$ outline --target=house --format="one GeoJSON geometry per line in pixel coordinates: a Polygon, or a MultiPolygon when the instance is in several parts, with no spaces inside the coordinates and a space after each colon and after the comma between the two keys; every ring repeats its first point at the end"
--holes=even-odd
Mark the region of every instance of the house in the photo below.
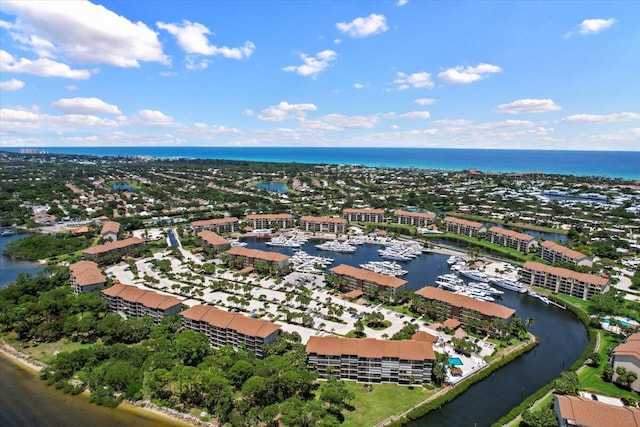
{"type": "Polygon", "coordinates": [[[608,278],[596,275],[581,273],[571,270],[563,268],[555,267],[533,261],[529,261],[524,264],[523,268],[520,272],[520,281],[528,285],[541,287],[555,292],[573,296],[585,300],[596,294],[608,292],[610,283],[608,278]]]}
{"type": "Polygon", "coordinates": [[[343,211],[343,218],[348,222],[363,222],[384,223],[384,209],[366,209],[344,208],[343,211]]]}
{"type": "Polygon", "coordinates": [[[227,233],[231,233],[239,230],[239,222],[238,218],[234,217],[229,217],[227,218],[220,218],[216,219],[200,220],[191,222],[191,225],[196,232],[199,232],[205,230],[209,230],[220,234],[227,233]]]}
{"type": "Polygon", "coordinates": [[[283,254],[277,252],[265,251],[254,249],[250,249],[242,247],[233,247],[223,254],[227,264],[239,268],[251,267],[271,274],[275,272],[285,272],[289,263],[289,257],[283,254]]]}
{"type": "Polygon", "coordinates": [[[486,238],[491,242],[526,254],[537,248],[538,243],[534,236],[525,233],[521,233],[495,226],[488,229],[486,238]]]}
{"type": "Polygon", "coordinates": [[[135,286],[125,285],[118,282],[108,288],[101,291],[104,299],[108,302],[110,311],[118,313],[124,317],[130,317],[137,318],[145,316],[150,316],[157,324],[161,321],[163,317],[179,313],[182,309],[182,300],[173,296],[159,293],[154,291],[141,289],[135,286]]]}
{"type": "Polygon", "coordinates": [[[183,326],[206,335],[214,348],[219,348],[226,345],[230,345],[236,349],[244,349],[253,353],[260,357],[264,357],[264,346],[274,342],[280,332],[280,325],[264,320],[251,318],[243,315],[232,313],[212,307],[203,305],[196,305],[180,313],[183,326]]]}
{"type": "Polygon", "coordinates": [[[221,251],[228,250],[231,246],[229,241],[216,233],[212,231],[208,230],[204,230],[197,233],[197,236],[201,241],[204,247],[210,251],[216,253],[221,251]]]}
{"type": "Polygon", "coordinates": [[[104,244],[91,247],[83,251],[83,259],[94,261],[100,265],[104,265],[117,262],[124,256],[139,256],[145,249],[145,240],[136,237],[132,237],[123,240],[110,242],[104,244]]]}
{"type": "Polygon", "coordinates": [[[70,283],[73,288],[75,294],[79,294],[85,292],[90,292],[96,289],[102,288],[107,284],[107,279],[103,274],[96,263],[91,261],[79,261],[69,266],[70,274],[70,283]]]}
{"type": "Polygon", "coordinates": [[[120,223],[113,221],[108,221],[103,224],[100,234],[100,237],[105,240],[117,241],[121,226],[120,223]]]}
{"type": "Polygon", "coordinates": [[[561,263],[567,263],[579,266],[584,266],[591,267],[593,263],[591,258],[579,252],[561,245],[553,241],[545,240],[540,244],[538,256],[544,260],[552,264],[561,263]]]}
{"type": "Polygon", "coordinates": [[[486,232],[486,227],[481,223],[458,218],[449,216],[448,216],[443,219],[443,224],[445,227],[447,232],[451,232],[477,238],[480,233],[486,232]]]}
{"type": "Polygon", "coordinates": [[[400,210],[396,210],[394,213],[393,222],[397,224],[414,226],[420,228],[424,228],[431,224],[435,221],[435,214],[431,213],[423,212],[412,212],[400,210]]]}
{"type": "Polygon", "coordinates": [[[637,379],[629,386],[637,392],[640,392],[640,333],[636,333],[629,336],[626,341],[613,349],[611,362],[614,372],[613,380],[615,381],[618,375],[615,370],[620,367],[636,373],[637,379]]]}
{"type": "Polygon", "coordinates": [[[302,231],[313,232],[319,232],[341,234],[345,233],[346,224],[347,222],[344,218],[328,217],[324,217],[302,216],[300,220],[300,228],[302,231]]]}
{"type": "Polygon", "coordinates": [[[436,358],[430,342],[409,340],[380,340],[371,338],[357,339],[328,336],[311,336],[306,347],[306,352],[308,356],[307,369],[318,372],[319,378],[327,378],[332,375],[341,380],[352,380],[368,383],[392,383],[408,385],[431,383],[432,368],[436,358]]]}
{"type": "Polygon", "coordinates": [[[612,405],[584,397],[565,395],[558,395],[554,394],[554,411],[560,427],[640,427],[640,409],[629,407],[612,405]]]}
{"type": "Polygon", "coordinates": [[[245,221],[254,229],[262,229],[275,228],[280,229],[291,228],[293,225],[293,218],[291,214],[252,214],[246,216],[245,221]]]}
{"type": "Polygon", "coordinates": [[[391,300],[391,296],[404,289],[407,283],[405,280],[392,276],[373,272],[365,269],[353,267],[345,264],[342,264],[331,269],[330,274],[339,278],[334,284],[338,288],[342,291],[346,291],[361,290],[365,295],[374,296],[377,294],[381,297],[389,297],[391,300]]]}

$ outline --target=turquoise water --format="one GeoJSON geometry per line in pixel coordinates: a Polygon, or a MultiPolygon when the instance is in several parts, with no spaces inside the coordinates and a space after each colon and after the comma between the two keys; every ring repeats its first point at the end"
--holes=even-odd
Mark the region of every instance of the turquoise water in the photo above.
{"type": "Polygon", "coordinates": [[[286,185],[281,183],[275,183],[269,182],[267,183],[260,183],[256,185],[256,188],[270,192],[272,192],[280,194],[284,194],[287,192],[286,189],[286,185]]]}
{"type": "Polygon", "coordinates": [[[454,357],[456,358],[449,358],[449,364],[453,366],[460,366],[464,365],[464,364],[460,358],[454,357]]]}
{"type": "MultiPolygon", "coordinates": [[[[624,327],[628,327],[631,326],[631,323],[627,321],[619,319],[617,319],[620,323],[620,325],[624,327]]],[[[610,321],[609,317],[605,317],[603,320],[604,323],[609,324],[610,322],[610,321]]]]}

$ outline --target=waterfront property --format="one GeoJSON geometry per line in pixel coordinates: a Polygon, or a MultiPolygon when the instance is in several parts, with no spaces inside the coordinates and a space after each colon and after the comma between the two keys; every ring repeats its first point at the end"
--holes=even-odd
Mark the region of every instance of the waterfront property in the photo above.
{"type": "Polygon", "coordinates": [[[264,346],[274,342],[280,332],[280,325],[264,320],[251,318],[243,315],[232,313],[209,306],[200,305],[191,307],[181,313],[183,326],[206,335],[214,348],[219,348],[229,344],[236,349],[243,349],[255,353],[257,357],[263,357],[264,346]]]}
{"type": "Polygon", "coordinates": [[[364,294],[368,296],[377,296],[382,299],[391,299],[393,295],[405,288],[407,281],[393,276],[377,273],[364,269],[354,267],[344,264],[342,264],[331,269],[330,274],[338,278],[332,283],[342,291],[349,291],[360,290],[364,294]]]}
{"type": "Polygon", "coordinates": [[[339,379],[370,383],[394,383],[407,385],[430,383],[435,354],[430,343],[421,341],[405,340],[379,340],[371,338],[358,339],[333,336],[311,336],[305,349],[308,355],[308,369],[318,373],[319,378],[327,378],[332,375],[339,379]]]}
{"type": "Polygon", "coordinates": [[[609,289],[610,282],[608,278],[597,275],[582,273],[563,268],[555,267],[532,261],[529,261],[524,264],[523,268],[520,272],[520,281],[528,285],[541,287],[552,291],[558,293],[569,295],[586,300],[594,295],[607,292],[609,289]]]}
{"type": "Polygon", "coordinates": [[[280,229],[291,228],[293,225],[293,218],[291,214],[251,214],[246,216],[245,220],[253,229],[264,229],[275,228],[280,229]]]}
{"type": "Polygon", "coordinates": [[[70,283],[75,294],[79,294],[85,292],[90,292],[96,289],[102,288],[107,284],[107,279],[103,274],[95,262],[82,260],[72,264],[69,266],[70,274],[70,283]]]}
{"type": "Polygon", "coordinates": [[[397,224],[414,226],[420,228],[424,228],[431,224],[435,221],[435,214],[431,213],[423,212],[412,212],[400,210],[396,210],[394,213],[393,222],[397,224]]]}
{"type": "Polygon", "coordinates": [[[233,247],[224,253],[225,262],[229,265],[238,268],[250,268],[269,273],[286,272],[289,262],[289,256],[277,252],[265,251],[254,249],[250,249],[242,247],[233,247]]]}
{"type": "Polygon", "coordinates": [[[486,232],[486,227],[482,223],[458,218],[449,216],[448,216],[443,219],[443,224],[446,228],[446,232],[451,232],[477,238],[480,233],[486,232]]]}
{"type": "Polygon", "coordinates": [[[384,209],[367,209],[345,208],[343,211],[343,218],[348,222],[366,222],[381,223],[385,222],[384,217],[384,209]]]}
{"type": "Polygon", "coordinates": [[[137,318],[145,316],[149,316],[157,323],[167,316],[179,313],[182,309],[182,300],[173,296],[159,293],[154,291],[141,289],[135,286],[127,285],[116,282],[114,285],[106,289],[102,290],[103,297],[108,302],[110,311],[118,313],[124,317],[131,318],[129,317],[137,318]]]}
{"type": "Polygon", "coordinates": [[[574,265],[591,267],[593,263],[591,258],[584,254],[561,245],[553,241],[545,240],[540,244],[538,256],[544,260],[552,264],[561,263],[569,263],[574,265]]]}
{"type": "Polygon", "coordinates": [[[565,395],[558,395],[554,394],[554,412],[557,418],[560,427],[574,427],[578,426],[599,427],[640,427],[640,409],[636,408],[621,406],[616,406],[584,397],[565,395]]]}
{"type": "Polygon", "coordinates": [[[302,216],[300,220],[300,230],[308,232],[319,232],[341,234],[345,233],[346,224],[347,222],[344,218],[326,217],[302,216]]]}
{"type": "Polygon", "coordinates": [[[471,297],[451,292],[431,286],[427,286],[415,292],[419,296],[428,301],[432,301],[435,309],[442,318],[449,319],[455,319],[464,325],[472,327],[477,327],[481,321],[486,327],[490,327],[492,320],[498,320],[505,323],[511,320],[515,313],[515,310],[495,303],[484,301],[480,301],[471,297]]]}
{"type": "Polygon", "coordinates": [[[83,259],[94,261],[100,265],[104,265],[117,262],[124,256],[130,256],[135,257],[140,255],[145,250],[145,240],[135,237],[131,237],[123,240],[115,241],[96,246],[91,247],[83,251],[83,259]]]}
{"type": "Polygon", "coordinates": [[[487,240],[493,243],[509,248],[513,249],[526,254],[533,251],[537,248],[538,243],[534,236],[525,233],[521,233],[495,226],[488,228],[487,235],[487,240]]]}
{"type": "Polygon", "coordinates": [[[214,253],[215,253],[229,249],[231,246],[229,241],[216,233],[212,231],[208,230],[203,230],[205,231],[198,232],[197,236],[200,240],[205,248],[214,253]]]}
{"type": "Polygon", "coordinates": [[[614,371],[614,381],[617,379],[618,375],[616,371],[620,366],[628,371],[635,372],[637,377],[633,383],[629,385],[635,391],[640,392],[640,333],[635,333],[628,337],[625,342],[615,347],[612,353],[611,363],[614,371]]]}
{"type": "Polygon", "coordinates": [[[118,236],[121,227],[119,222],[112,221],[108,221],[103,224],[100,235],[103,240],[109,240],[114,241],[118,240],[118,236]]]}
{"type": "Polygon", "coordinates": [[[225,218],[221,218],[204,220],[200,220],[191,222],[191,225],[197,233],[204,230],[209,230],[215,232],[219,234],[226,233],[231,233],[237,231],[239,228],[239,222],[238,218],[234,217],[229,217],[225,218]]]}

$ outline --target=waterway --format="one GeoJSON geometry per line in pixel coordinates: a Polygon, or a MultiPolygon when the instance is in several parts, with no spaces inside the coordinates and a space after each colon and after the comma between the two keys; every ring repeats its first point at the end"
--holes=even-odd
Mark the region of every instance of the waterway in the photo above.
{"type": "Polygon", "coordinates": [[[27,236],[29,234],[16,234],[11,236],[0,237],[0,288],[7,286],[14,281],[20,273],[26,273],[34,275],[44,267],[39,264],[26,261],[16,261],[2,255],[3,252],[6,245],[11,242],[27,236]]]}
{"type": "MultiPolygon", "coordinates": [[[[516,231],[528,234],[540,239],[556,241],[556,242],[563,243],[567,240],[567,235],[565,234],[546,232],[517,228],[516,226],[517,230],[516,231]]],[[[510,230],[514,230],[514,227],[507,225],[489,222],[485,224],[488,228],[494,226],[510,230]]]]}
{"type": "Polygon", "coordinates": [[[260,190],[266,190],[266,191],[280,194],[284,194],[288,191],[286,191],[286,186],[284,183],[270,182],[263,182],[256,185],[256,188],[260,190]]]}

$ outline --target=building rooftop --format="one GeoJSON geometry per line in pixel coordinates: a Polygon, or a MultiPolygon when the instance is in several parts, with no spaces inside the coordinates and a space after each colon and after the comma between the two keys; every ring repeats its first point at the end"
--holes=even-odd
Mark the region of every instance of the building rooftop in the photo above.
{"type": "Polygon", "coordinates": [[[331,269],[330,271],[335,274],[349,276],[359,280],[374,283],[380,286],[395,288],[399,288],[406,285],[406,281],[393,276],[376,273],[368,270],[354,267],[344,264],[338,266],[331,269]]]}
{"type": "Polygon", "coordinates": [[[212,307],[203,305],[196,305],[180,313],[183,317],[197,321],[201,321],[222,329],[230,329],[247,336],[265,338],[271,335],[275,332],[280,329],[280,325],[261,319],[255,319],[239,314],[232,313],[212,307]]]}
{"type": "Polygon", "coordinates": [[[516,239],[526,241],[531,241],[536,240],[534,236],[524,233],[522,233],[507,229],[495,226],[488,228],[489,232],[506,236],[516,239]]]}
{"type": "Polygon", "coordinates": [[[614,348],[613,352],[615,356],[630,356],[640,360],[640,333],[636,333],[629,336],[625,342],[621,344],[614,348]]]}
{"type": "Polygon", "coordinates": [[[504,319],[508,319],[515,314],[515,310],[495,303],[477,300],[467,296],[458,294],[431,286],[428,286],[416,291],[416,294],[430,300],[436,300],[444,302],[452,306],[464,308],[475,311],[484,315],[504,319]]]}
{"type": "Polygon", "coordinates": [[[77,285],[83,287],[92,285],[103,284],[108,280],[102,273],[97,264],[91,261],[79,261],[69,266],[70,271],[77,285]]]}
{"type": "Polygon", "coordinates": [[[135,245],[142,244],[145,242],[144,240],[136,237],[131,237],[126,239],[112,242],[96,246],[91,247],[85,250],[84,253],[87,254],[95,255],[108,252],[112,250],[115,250],[135,245]]]}
{"type": "Polygon", "coordinates": [[[203,231],[199,232],[198,231],[197,236],[205,242],[213,246],[228,245],[229,241],[216,233],[208,230],[203,231]]]}
{"type": "Polygon", "coordinates": [[[121,226],[120,223],[113,221],[108,221],[103,224],[100,235],[103,235],[107,233],[113,233],[118,234],[120,230],[121,226]]]}
{"type": "Polygon", "coordinates": [[[459,218],[450,216],[448,216],[443,219],[443,221],[453,223],[455,223],[473,228],[479,228],[484,227],[482,223],[459,218]]]}
{"type": "Polygon", "coordinates": [[[197,227],[210,225],[227,224],[233,222],[238,222],[238,218],[234,217],[229,217],[225,218],[221,218],[204,220],[200,220],[191,222],[191,226],[193,227],[197,227]]]}
{"type": "Polygon", "coordinates": [[[292,219],[292,215],[290,214],[250,214],[246,216],[246,220],[267,219],[271,219],[276,220],[283,219],[288,220],[292,219]]]}
{"type": "Polygon", "coordinates": [[[577,261],[588,257],[586,255],[561,245],[553,241],[546,240],[541,243],[541,246],[545,248],[562,254],[569,258],[577,261]]]}
{"type": "Polygon", "coordinates": [[[265,251],[255,249],[251,249],[242,247],[233,247],[224,253],[236,256],[243,256],[249,258],[259,259],[272,262],[283,262],[288,260],[290,258],[288,256],[277,252],[265,251]]]}
{"type": "Polygon", "coordinates": [[[324,217],[307,216],[303,216],[299,219],[302,221],[311,222],[322,222],[339,223],[343,224],[347,221],[345,219],[337,217],[330,217],[322,216],[324,217]]]}
{"type": "Polygon", "coordinates": [[[435,355],[430,342],[407,340],[379,340],[371,338],[358,339],[354,338],[345,338],[327,335],[329,336],[310,336],[305,352],[331,356],[351,355],[363,358],[373,358],[377,359],[386,358],[397,358],[405,360],[435,360],[435,355]]]}
{"type": "Polygon", "coordinates": [[[550,266],[548,265],[533,261],[527,261],[522,268],[538,272],[542,272],[561,277],[569,278],[600,287],[606,286],[609,282],[608,278],[585,273],[581,273],[571,270],[563,268],[550,266]]]}
{"type": "Polygon", "coordinates": [[[175,306],[181,304],[182,300],[173,296],[163,294],[129,285],[125,285],[120,283],[117,283],[101,292],[108,296],[121,298],[122,300],[134,303],[138,303],[150,308],[155,309],[165,310],[175,306]]]}
{"type": "Polygon", "coordinates": [[[582,397],[563,395],[554,395],[558,405],[560,416],[564,419],[568,420],[569,425],[596,427],[640,427],[640,409],[621,406],[615,406],[582,397]]]}
{"type": "Polygon", "coordinates": [[[367,213],[384,214],[384,210],[383,209],[363,208],[344,208],[342,213],[367,213]]]}

